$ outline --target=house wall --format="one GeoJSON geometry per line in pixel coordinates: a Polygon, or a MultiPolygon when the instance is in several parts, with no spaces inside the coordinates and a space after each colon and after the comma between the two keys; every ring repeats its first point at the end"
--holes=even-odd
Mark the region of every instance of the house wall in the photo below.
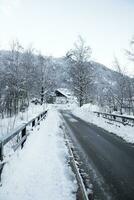
{"type": "Polygon", "coordinates": [[[59,97],[61,96],[55,98],[55,103],[60,104],[66,104],[67,102],[67,98],[65,97],[59,97]]]}

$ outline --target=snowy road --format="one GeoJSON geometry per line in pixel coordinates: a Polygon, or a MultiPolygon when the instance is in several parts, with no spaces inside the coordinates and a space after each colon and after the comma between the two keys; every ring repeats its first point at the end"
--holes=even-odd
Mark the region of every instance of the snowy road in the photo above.
{"type": "Polygon", "coordinates": [[[90,124],[80,119],[68,112],[63,111],[62,114],[65,121],[69,130],[68,132],[73,142],[75,149],[83,162],[83,167],[90,175],[91,180],[94,186],[95,199],[100,199],[105,200],[103,199],[122,200],[134,200],[134,146],[131,145],[125,142],[121,139],[113,134],[110,133],[92,124],[90,124]]]}

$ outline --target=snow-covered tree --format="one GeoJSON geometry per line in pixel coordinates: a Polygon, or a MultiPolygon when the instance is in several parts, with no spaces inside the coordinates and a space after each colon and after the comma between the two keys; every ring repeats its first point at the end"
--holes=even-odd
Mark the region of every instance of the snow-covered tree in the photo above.
{"type": "Polygon", "coordinates": [[[39,72],[38,81],[39,81],[40,89],[43,88],[44,94],[44,99],[45,101],[47,97],[54,88],[55,88],[56,84],[56,80],[57,76],[56,77],[57,72],[56,71],[54,62],[52,57],[46,57],[40,54],[38,56],[38,74],[39,72]]]}
{"type": "Polygon", "coordinates": [[[92,80],[91,67],[90,63],[88,62],[90,58],[91,52],[91,48],[88,46],[87,46],[85,42],[81,36],[79,36],[77,41],[74,45],[74,49],[70,50],[67,54],[67,58],[69,58],[71,66],[70,70],[70,74],[72,81],[72,87],[75,94],[78,100],[80,106],[81,106],[85,103],[86,103],[89,97],[90,89],[92,80]]]}
{"type": "Polygon", "coordinates": [[[6,106],[7,114],[8,112],[10,116],[14,113],[18,113],[19,105],[19,101],[25,96],[23,96],[25,92],[24,89],[24,80],[21,71],[21,55],[23,51],[23,49],[21,45],[20,45],[18,41],[13,41],[11,45],[11,51],[5,56],[4,61],[5,70],[3,70],[3,78],[5,82],[4,94],[4,99],[6,106]]]}
{"type": "Polygon", "coordinates": [[[113,101],[114,105],[116,105],[120,112],[121,115],[126,108],[129,110],[129,115],[130,113],[130,107],[132,111],[133,107],[132,96],[133,98],[132,91],[132,82],[131,78],[126,75],[128,74],[126,74],[124,69],[122,69],[122,67],[117,58],[116,57],[114,62],[115,64],[115,68],[118,73],[118,76],[116,82],[116,87],[114,89],[110,89],[111,98],[115,100],[113,101]]]}

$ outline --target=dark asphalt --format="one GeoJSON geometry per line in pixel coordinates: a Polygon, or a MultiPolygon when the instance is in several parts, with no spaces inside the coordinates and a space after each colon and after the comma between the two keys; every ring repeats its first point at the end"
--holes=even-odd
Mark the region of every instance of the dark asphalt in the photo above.
{"type": "Polygon", "coordinates": [[[70,136],[74,146],[80,157],[83,163],[83,167],[89,174],[94,187],[95,199],[105,200],[109,199],[116,200],[134,200],[134,146],[127,143],[118,137],[92,124],[90,124],[82,120],[77,117],[66,111],[61,111],[62,114],[68,128],[68,133],[70,136]]]}

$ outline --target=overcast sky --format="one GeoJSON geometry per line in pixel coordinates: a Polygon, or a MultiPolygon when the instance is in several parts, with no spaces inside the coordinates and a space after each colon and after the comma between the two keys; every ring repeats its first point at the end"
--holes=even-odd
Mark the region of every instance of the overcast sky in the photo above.
{"type": "Polygon", "coordinates": [[[110,67],[112,66],[113,56],[116,55],[122,62],[127,63],[127,58],[125,60],[124,49],[129,47],[129,42],[134,34],[134,26],[133,22],[134,18],[134,0],[0,0],[0,48],[8,48],[9,42],[12,40],[17,38],[25,47],[31,44],[44,54],[56,56],[56,57],[65,55],[65,52],[71,48],[78,35],[81,35],[91,47],[93,52],[92,58],[110,67]]]}

